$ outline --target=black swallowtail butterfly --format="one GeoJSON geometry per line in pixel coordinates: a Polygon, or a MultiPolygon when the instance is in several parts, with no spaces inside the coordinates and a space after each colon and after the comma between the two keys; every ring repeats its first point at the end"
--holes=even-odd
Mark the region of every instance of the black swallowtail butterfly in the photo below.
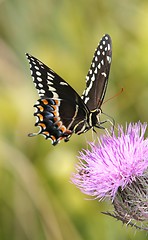
{"type": "Polygon", "coordinates": [[[81,97],[78,94],[72,87],[51,69],[44,64],[36,58],[27,53],[26,55],[30,65],[31,74],[36,88],[39,94],[40,98],[34,106],[36,110],[34,114],[37,118],[35,125],[40,127],[39,133],[32,133],[28,136],[34,136],[40,134],[44,135],[46,139],[51,139],[53,145],[55,145],[63,139],[67,142],[73,133],[80,134],[85,132],[94,127],[103,128],[101,124],[104,123],[100,121],[101,107],[105,94],[107,86],[111,62],[112,54],[112,47],[110,35],[104,35],[95,51],[91,66],[86,77],[86,88],[81,97]]]}

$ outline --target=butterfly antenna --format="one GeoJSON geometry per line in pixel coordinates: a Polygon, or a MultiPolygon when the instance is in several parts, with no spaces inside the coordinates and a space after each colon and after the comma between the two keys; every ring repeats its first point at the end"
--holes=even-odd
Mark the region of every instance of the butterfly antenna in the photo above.
{"type": "Polygon", "coordinates": [[[110,124],[111,124],[113,128],[112,129],[112,134],[114,131],[115,126],[115,122],[114,118],[107,114],[103,112],[101,113],[103,114],[109,118],[110,119],[105,120],[108,122],[110,122],[110,124]]]}
{"type": "Polygon", "coordinates": [[[103,104],[118,96],[125,90],[122,88],[121,89],[117,94],[116,94],[110,98],[103,102],[103,104]]]}

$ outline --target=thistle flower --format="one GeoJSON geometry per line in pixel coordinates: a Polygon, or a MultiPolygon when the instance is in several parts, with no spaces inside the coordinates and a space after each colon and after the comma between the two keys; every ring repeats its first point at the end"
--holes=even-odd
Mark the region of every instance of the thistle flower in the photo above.
{"type": "MultiPolygon", "coordinates": [[[[73,173],[72,177],[72,181],[82,192],[95,198],[101,200],[108,197],[112,202],[114,206],[114,214],[108,212],[105,213],[118,219],[125,223],[136,226],[138,228],[143,228],[134,224],[132,220],[148,222],[148,138],[144,139],[144,135],[148,124],[136,123],[131,123],[126,126],[125,130],[119,125],[117,130],[117,134],[113,133],[112,136],[106,134],[100,137],[99,144],[89,143],[91,149],[80,152],[79,161],[76,167],[76,173],[73,173]]],[[[144,228],[142,229],[148,230],[148,228],[144,228]]]]}

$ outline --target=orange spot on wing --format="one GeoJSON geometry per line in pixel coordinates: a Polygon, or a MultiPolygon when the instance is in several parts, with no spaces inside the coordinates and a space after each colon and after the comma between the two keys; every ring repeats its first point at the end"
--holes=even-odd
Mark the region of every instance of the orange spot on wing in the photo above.
{"type": "Polygon", "coordinates": [[[54,119],[55,122],[59,121],[61,119],[57,116],[55,116],[54,119]]]}
{"type": "Polygon", "coordinates": [[[49,132],[45,131],[41,133],[45,135],[47,136],[50,136],[49,132]]]}
{"type": "Polygon", "coordinates": [[[46,104],[47,106],[48,102],[46,99],[42,99],[42,103],[43,102],[45,106],[46,104]]]}
{"type": "Polygon", "coordinates": [[[53,141],[56,141],[56,138],[52,135],[50,136],[53,141]]]}
{"type": "Polygon", "coordinates": [[[60,101],[56,99],[54,99],[55,105],[58,105],[59,107],[60,103],[59,105],[60,101]]]}
{"type": "Polygon", "coordinates": [[[46,125],[43,123],[39,123],[38,125],[42,127],[44,129],[46,129],[46,125]]]}
{"type": "Polygon", "coordinates": [[[58,106],[56,105],[52,105],[52,106],[54,110],[54,112],[57,112],[58,110],[58,106]]]}
{"type": "Polygon", "coordinates": [[[37,116],[38,116],[40,121],[43,121],[43,116],[42,115],[38,113],[37,116]]]}
{"type": "Polygon", "coordinates": [[[64,132],[66,131],[66,128],[63,124],[60,128],[61,131],[64,132]]]}
{"type": "Polygon", "coordinates": [[[72,131],[67,129],[65,132],[66,133],[69,135],[71,135],[73,132],[72,131]]]}
{"type": "Polygon", "coordinates": [[[44,108],[40,105],[39,104],[38,108],[42,113],[44,110],[44,108]]]}
{"type": "Polygon", "coordinates": [[[62,126],[62,122],[60,121],[59,121],[56,123],[59,128],[62,126]]]}
{"type": "Polygon", "coordinates": [[[58,141],[60,142],[62,140],[66,138],[64,137],[59,137],[58,141]]]}

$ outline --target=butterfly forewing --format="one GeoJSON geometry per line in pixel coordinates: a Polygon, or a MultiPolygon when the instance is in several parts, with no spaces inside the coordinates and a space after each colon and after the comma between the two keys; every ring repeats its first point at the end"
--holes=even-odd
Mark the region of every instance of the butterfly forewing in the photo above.
{"type": "Polygon", "coordinates": [[[95,109],[100,108],[104,98],[107,86],[110,68],[112,55],[112,45],[110,36],[107,34],[105,35],[104,35],[95,51],[91,66],[88,73],[86,77],[86,88],[82,95],[82,98],[84,102],[88,107],[90,111],[94,110],[95,109]]]}
{"type": "MultiPolygon", "coordinates": [[[[43,98],[56,98],[65,99],[69,101],[75,102],[75,99],[80,98],[74,89],[65,81],[57,74],[51,69],[44,64],[36,58],[31,55],[27,53],[26,55],[30,64],[31,76],[32,74],[33,81],[38,92],[40,97],[43,98]]],[[[80,102],[82,102],[81,99],[80,102]]]]}

